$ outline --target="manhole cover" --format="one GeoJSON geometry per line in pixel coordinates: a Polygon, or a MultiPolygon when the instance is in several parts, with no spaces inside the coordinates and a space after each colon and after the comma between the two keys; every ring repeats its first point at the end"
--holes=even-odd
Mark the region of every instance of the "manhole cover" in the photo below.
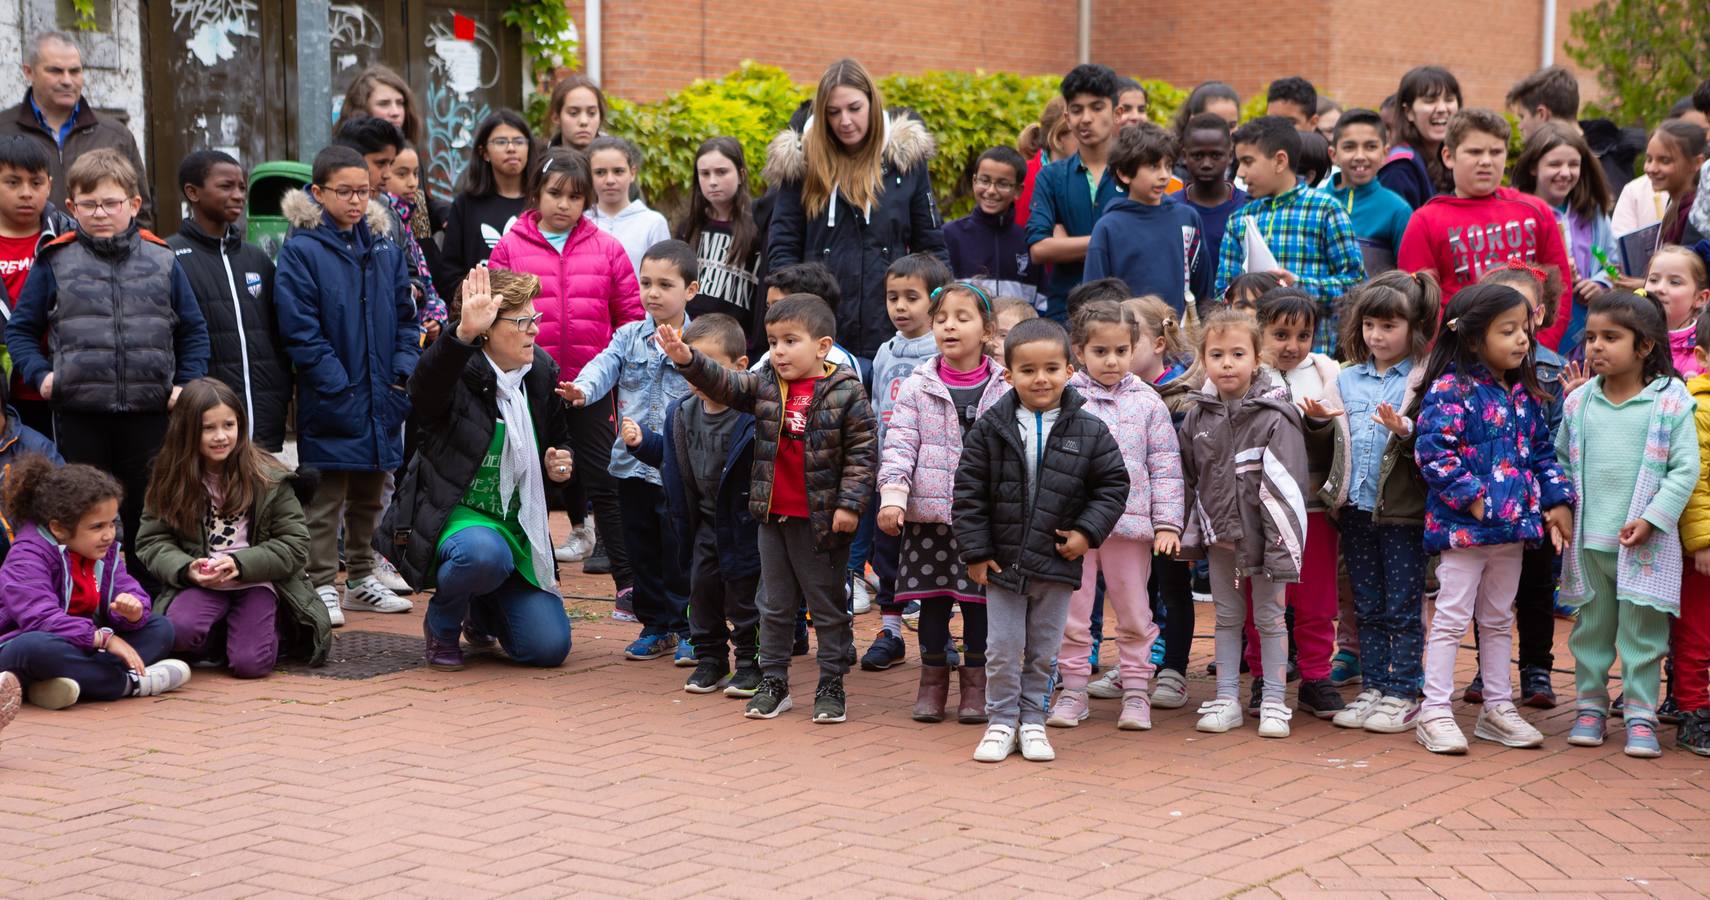
{"type": "Polygon", "coordinates": [[[361,680],[418,668],[424,666],[423,641],[421,637],[388,633],[338,630],[333,632],[331,645],[325,666],[311,668],[300,660],[292,660],[282,667],[289,673],[347,680],[361,680]]]}

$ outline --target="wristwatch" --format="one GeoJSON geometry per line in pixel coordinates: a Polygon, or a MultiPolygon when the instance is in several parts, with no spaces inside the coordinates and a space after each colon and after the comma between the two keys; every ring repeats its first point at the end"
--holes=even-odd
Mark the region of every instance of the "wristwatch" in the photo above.
{"type": "Polygon", "coordinates": [[[94,645],[97,650],[105,650],[109,644],[114,634],[114,630],[109,627],[102,627],[95,630],[95,636],[94,645]]]}

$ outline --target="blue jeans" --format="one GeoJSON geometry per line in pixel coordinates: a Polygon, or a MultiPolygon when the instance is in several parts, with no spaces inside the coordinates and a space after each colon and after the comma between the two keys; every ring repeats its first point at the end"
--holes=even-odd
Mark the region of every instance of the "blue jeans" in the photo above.
{"type": "MultiPolygon", "coordinates": [[[[0,671],[13,671],[26,686],[33,682],[61,677],[70,678],[79,684],[81,700],[109,701],[123,698],[131,692],[132,682],[128,668],[116,655],[77,647],[63,638],[46,632],[29,632],[0,645],[0,671]]],[[[138,653],[145,665],[151,665],[167,657],[173,645],[175,632],[171,622],[163,616],[151,615],[138,630],[117,634],[138,653]]]]}
{"type": "Polygon", "coordinates": [[[874,502],[869,503],[866,513],[860,518],[851,547],[847,569],[857,577],[862,577],[874,547],[875,538],[879,534],[876,524],[877,504],[875,496],[874,502]]]}
{"type": "Polygon", "coordinates": [[[1422,526],[1373,524],[1372,514],[1350,505],[1341,509],[1341,546],[1354,596],[1358,625],[1362,676],[1365,687],[1410,700],[1420,696],[1424,645],[1422,607],[1427,557],[1423,548],[1422,526]]]}
{"type": "Polygon", "coordinates": [[[495,636],[510,659],[524,666],[555,667],[564,663],[571,646],[571,629],[561,596],[536,587],[516,571],[509,543],[493,528],[475,526],[458,532],[439,547],[438,588],[430,602],[425,620],[439,642],[455,643],[466,619],[479,630],[495,636]]]}

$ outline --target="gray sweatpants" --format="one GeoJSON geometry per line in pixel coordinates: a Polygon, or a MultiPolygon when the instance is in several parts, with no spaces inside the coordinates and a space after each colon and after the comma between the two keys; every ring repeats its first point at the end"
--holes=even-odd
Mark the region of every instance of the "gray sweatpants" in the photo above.
{"type": "Polygon", "coordinates": [[[1046,717],[1045,703],[1052,663],[1062,641],[1072,588],[1065,584],[1029,579],[1025,593],[1016,593],[994,584],[988,585],[986,602],[988,626],[986,655],[988,723],[992,724],[1044,724],[1046,717]]]}
{"type": "Polygon", "coordinates": [[[1242,660],[1242,635],[1247,609],[1247,595],[1250,591],[1256,630],[1260,637],[1261,676],[1264,681],[1263,701],[1283,703],[1286,691],[1287,639],[1285,621],[1285,585],[1275,583],[1264,573],[1253,573],[1245,579],[1245,590],[1237,584],[1235,552],[1232,548],[1213,546],[1208,549],[1211,586],[1215,609],[1215,657],[1218,666],[1216,696],[1221,699],[1237,699],[1239,695],[1239,671],[1242,660]]]}
{"type": "Polygon", "coordinates": [[[798,612],[804,597],[817,638],[817,655],[821,676],[842,676],[849,670],[845,659],[853,645],[852,619],[845,596],[845,578],[850,547],[847,543],[829,551],[815,550],[812,526],[806,517],[762,522],[758,530],[758,547],[763,571],[758,599],[760,610],[760,665],[763,674],[787,678],[798,612]]]}

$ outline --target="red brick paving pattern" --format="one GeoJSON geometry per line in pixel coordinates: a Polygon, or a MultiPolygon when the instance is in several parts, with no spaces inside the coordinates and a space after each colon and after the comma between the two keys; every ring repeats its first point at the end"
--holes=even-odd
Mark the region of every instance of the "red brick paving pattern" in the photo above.
{"type": "MultiPolygon", "coordinates": [[[[969,760],[978,727],[910,721],[917,666],[849,677],[850,722],[814,727],[804,709],[815,685],[811,662],[793,669],[799,708],[769,723],[742,719],[739,700],[683,693],[687,669],[621,660],[635,626],[577,620],[569,664],[545,673],[488,661],[451,675],[419,670],[357,682],[284,675],[247,683],[201,669],[183,692],[53,713],[28,708],[0,743],[0,897],[293,897],[816,896],[1073,895],[1194,897],[1588,895],[1704,896],[1710,888],[1710,761],[1670,748],[1659,761],[1625,759],[1618,727],[1604,749],[1567,748],[1571,712],[1526,713],[1550,738],[1543,751],[1507,750],[1477,740],[1465,758],[1432,757],[1406,736],[1363,735],[1298,715],[1291,739],[1262,741],[1252,727],[1220,737],[1195,733],[1193,709],[1156,712],[1154,732],[1118,733],[1115,701],[1094,701],[1093,719],[1074,730],[1052,730],[1059,761],[982,766],[969,760]]],[[[419,611],[408,616],[350,614],[351,627],[419,634],[419,611]]],[[[1209,694],[1207,638],[1195,645],[1193,705],[1209,694]]],[[[598,593],[602,580],[575,577],[566,590],[598,593]]],[[[871,614],[857,619],[863,649],[878,622],[871,614]]],[[[1558,660],[1566,661],[1566,623],[1558,628],[1558,660]]],[[[1557,674],[1556,689],[1571,696],[1571,678],[1557,674]]],[[[609,604],[573,604],[600,614],[609,604]]]]}

